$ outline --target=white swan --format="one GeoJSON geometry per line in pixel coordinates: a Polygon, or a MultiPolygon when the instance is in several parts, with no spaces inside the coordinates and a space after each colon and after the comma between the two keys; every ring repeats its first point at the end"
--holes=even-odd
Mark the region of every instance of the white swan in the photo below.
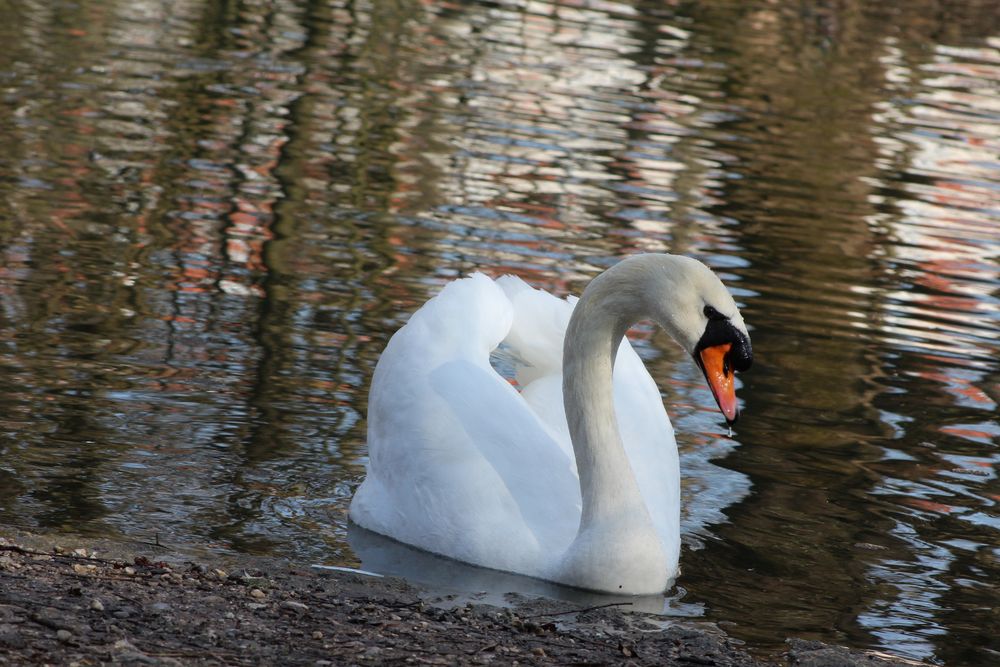
{"type": "Polygon", "coordinates": [[[480,274],[452,282],[414,314],[392,338],[377,365],[372,383],[368,416],[369,463],[366,478],[351,501],[350,518],[360,526],[431,552],[480,566],[527,575],[585,589],[637,595],[664,592],[676,574],[679,552],[679,470],[673,431],[657,387],[623,334],[632,323],[648,317],[664,328],[699,364],[728,423],[738,417],[732,372],[750,368],[751,348],[745,324],[730,294],[709,268],[692,258],[648,253],[627,258],[592,280],[580,299],[563,301],[509,276],[494,280],[480,274]],[[492,368],[489,355],[501,343],[510,348],[520,392],[492,368]]]}

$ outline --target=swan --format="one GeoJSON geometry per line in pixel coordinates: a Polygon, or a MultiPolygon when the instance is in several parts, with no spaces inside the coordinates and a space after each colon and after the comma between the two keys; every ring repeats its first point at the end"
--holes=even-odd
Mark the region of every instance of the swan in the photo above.
{"type": "Polygon", "coordinates": [[[739,416],[733,372],[748,370],[753,359],[749,335],[738,308],[724,285],[708,267],[693,258],[664,254],[642,254],[625,258],[593,279],[578,299],[562,300],[508,275],[495,280],[478,273],[449,283],[392,336],[374,371],[368,404],[368,459],[366,475],[351,501],[349,519],[364,528],[427,551],[467,563],[600,592],[634,595],[662,593],[678,572],[680,483],[676,442],[659,390],[624,334],[637,320],[652,319],[690,353],[704,374],[725,420],[731,425],[739,416]],[[491,354],[498,351],[514,367],[516,386],[491,366],[491,354]]]}

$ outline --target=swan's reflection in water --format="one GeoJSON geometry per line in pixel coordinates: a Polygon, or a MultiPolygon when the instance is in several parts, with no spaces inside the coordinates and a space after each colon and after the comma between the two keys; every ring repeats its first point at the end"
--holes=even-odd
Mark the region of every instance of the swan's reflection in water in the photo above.
{"type": "Polygon", "coordinates": [[[685,590],[673,587],[664,595],[638,596],[617,596],[583,591],[528,577],[476,567],[419,550],[350,523],[347,535],[350,547],[361,560],[361,571],[399,577],[424,588],[432,594],[427,597],[433,602],[445,606],[458,606],[470,602],[508,607],[520,597],[543,598],[566,603],[567,610],[620,603],[628,610],[678,617],[692,617],[704,615],[702,605],[682,602],[685,590]]]}

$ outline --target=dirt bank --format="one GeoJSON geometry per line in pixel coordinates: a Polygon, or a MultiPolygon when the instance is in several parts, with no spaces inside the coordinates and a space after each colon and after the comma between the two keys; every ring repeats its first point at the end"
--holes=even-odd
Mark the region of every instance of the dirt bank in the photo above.
{"type": "Polygon", "coordinates": [[[664,624],[662,619],[607,607],[584,610],[547,600],[522,601],[509,610],[480,604],[447,609],[429,603],[427,594],[397,579],[336,572],[328,575],[276,564],[266,570],[251,565],[227,571],[215,564],[169,562],[127,552],[126,548],[66,539],[65,545],[40,536],[0,537],[0,665],[42,664],[73,665],[230,665],[433,664],[714,665],[723,666],[782,665],[833,666],[911,664],[809,642],[791,642],[786,652],[768,659],[754,658],[708,624],[664,624]]]}

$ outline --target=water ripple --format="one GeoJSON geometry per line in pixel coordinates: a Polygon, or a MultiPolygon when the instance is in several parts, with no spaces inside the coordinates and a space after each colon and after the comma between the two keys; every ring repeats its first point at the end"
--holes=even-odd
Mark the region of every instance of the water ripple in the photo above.
{"type": "Polygon", "coordinates": [[[515,274],[558,294],[576,293],[600,270],[632,251],[683,252],[714,265],[740,302],[754,337],[755,365],[739,390],[746,412],[733,439],[724,436],[709,391],[686,356],[649,326],[631,332],[671,407],[685,471],[681,603],[758,647],[779,649],[790,634],[880,648],[931,661],[984,665],[1000,650],[992,584],[1000,575],[997,515],[1000,429],[1000,208],[1000,28],[993,3],[968,0],[934,14],[918,3],[856,7],[720,0],[686,4],[574,2],[242,4],[228,9],[195,0],[100,7],[16,2],[0,32],[7,48],[0,58],[0,197],[0,373],[0,523],[171,542],[180,550],[275,554],[358,567],[347,541],[346,508],[365,463],[366,392],[376,358],[392,331],[445,281],[472,270],[515,274]]]}

